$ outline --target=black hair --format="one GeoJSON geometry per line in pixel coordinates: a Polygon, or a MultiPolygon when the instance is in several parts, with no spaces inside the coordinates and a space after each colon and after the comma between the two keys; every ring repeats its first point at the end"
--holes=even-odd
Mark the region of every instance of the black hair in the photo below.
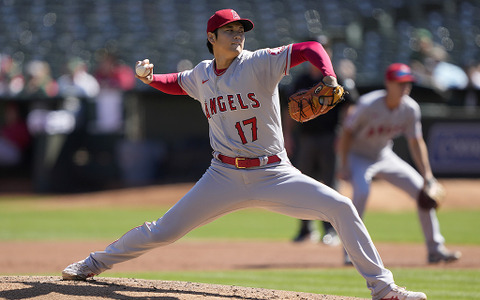
{"type": "MultiPolygon", "coordinates": [[[[208,37],[207,40],[206,44],[209,51],[212,55],[214,54],[213,51],[213,47],[209,40],[208,41],[208,37]]],[[[214,33],[216,38],[218,37],[218,29],[216,29],[212,32],[214,33]]]]}

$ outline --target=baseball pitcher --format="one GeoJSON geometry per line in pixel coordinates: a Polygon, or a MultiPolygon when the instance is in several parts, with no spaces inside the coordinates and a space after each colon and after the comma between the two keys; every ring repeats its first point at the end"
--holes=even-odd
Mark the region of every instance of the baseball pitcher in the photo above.
{"type": "MultiPolygon", "coordinates": [[[[325,76],[324,85],[337,86],[335,74],[330,59],[321,45],[316,42],[292,44],[272,49],[263,49],[252,52],[244,49],[245,33],[253,29],[253,21],[241,18],[233,9],[224,9],[213,13],[207,24],[207,45],[215,59],[202,61],[191,70],[170,74],[153,74],[153,66],[148,59],[136,63],[150,70],[147,76],[138,77],[141,81],[165,93],[190,96],[200,103],[209,125],[209,133],[213,156],[210,166],[192,189],[158,220],[146,223],[129,231],[102,251],[93,252],[85,259],[67,267],[62,274],[65,280],[83,280],[108,270],[116,264],[132,259],[156,247],[164,246],[176,241],[192,230],[231,212],[248,207],[258,207],[302,219],[326,220],[334,226],[359,272],[365,279],[374,299],[426,299],[425,294],[406,290],[395,285],[392,273],[385,268],[373,243],[351,200],[332,189],[305,175],[291,165],[284,148],[278,89],[278,84],[291,68],[307,61],[320,69],[325,76]]],[[[329,110],[332,104],[332,99],[317,100],[323,113],[329,110]]]]}

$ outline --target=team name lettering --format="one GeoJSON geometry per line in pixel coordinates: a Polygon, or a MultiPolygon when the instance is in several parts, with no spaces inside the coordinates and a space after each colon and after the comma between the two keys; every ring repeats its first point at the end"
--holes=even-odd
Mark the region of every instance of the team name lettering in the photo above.
{"type": "Polygon", "coordinates": [[[241,109],[246,109],[249,107],[244,104],[240,94],[237,94],[238,103],[240,104],[241,109]]]}
{"type": "Polygon", "coordinates": [[[370,128],[367,134],[367,137],[384,136],[388,136],[392,137],[396,136],[405,131],[405,127],[400,125],[393,125],[391,126],[381,125],[379,126],[370,128]]]}
{"type": "Polygon", "coordinates": [[[232,95],[227,95],[228,103],[231,111],[233,111],[237,109],[235,105],[234,104],[234,96],[232,95]]]}
{"type": "Polygon", "coordinates": [[[260,105],[259,101],[255,98],[255,94],[254,93],[250,93],[246,96],[253,102],[252,106],[253,108],[257,108],[261,106],[260,105]]]}
{"type": "Polygon", "coordinates": [[[219,96],[218,98],[217,96],[217,101],[220,113],[221,112],[225,112],[227,110],[226,105],[222,100],[223,100],[223,96],[219,96]]]}
{"type": "Polygon", "coordinates": [[[217,113],[217,109],[215,98],[211,98],[213,99],[210,99],[210,107],[211,113],[212,115],[217,113]]]}
{"type": "Polygon", "coordinates": [[[246,97],[239,94],[214,97],[204,101],[204,108],[206,117],[209,119],[218,113],[222,113],[228,111],[235,111],[239,109],[244,110],[251,108],[258,108],[261,106],[259,102],[254,93],[247,93],[246,97]]]}

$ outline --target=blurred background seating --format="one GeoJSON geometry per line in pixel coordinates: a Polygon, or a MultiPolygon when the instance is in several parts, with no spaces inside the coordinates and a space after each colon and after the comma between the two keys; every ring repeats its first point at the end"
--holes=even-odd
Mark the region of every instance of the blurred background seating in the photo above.
{"type": "MultiPolygon", "coordinates": [[[[210,161],[206,122],[193,101],[184,101],[154,92],[137,80],[131,85],[122,89],[121,108],[116,108],[119,128],[107,133],[98,129],[100,108],[94,97],[67,97],[58,90],[58,79],[65,75],[67,62],[73,59],[83,62],[87,73],[94,75],[106,54],[114,56],[118,65],[132,68],[137,60],[148,58],[154,63],[156,72],[169,73],[190,68],[202,60],[212,58],[205,45],[206,20],[216,10],[232,6],[240,15],[254,20],[255,29],[247,34],[246,50],[274,47],[315,38],[321,35],[328,36],[332,44],[334,66],[346,59],[353,63],[357,72],[355,79],[358,92],[364,93],[382,86],[383,70],[392,62],[410,63],[421,51],[422,38],[417,34],[422,31],[443,55],[430,66],[432,75],[437,64],[464,74],[463,84],[443,89],[429,82],[414,85],[412,95],[421,105],[425,120],[425,134],[440,121],[470,123],[479,127],[480,27],[480,3],[476,0],[366,0],[362,1],[346,0],[245,0],[233,4],[224,0],[124,0],[120,1],[102,0],[1,0],[0,12],[0,117],[9,102],[19,102],[31,125],[33,139],[31,163],[23,174],[34,180],[34,191],[55,191],[55,179],[48,179],[47,173],[63,180],[61,192],[78,183],[80,188],[70,188],[74,191],[156,183],[167,180],[176,181],[196,180],[210,161]],[[43,70],[48,81],[37,80],[44,94],[26,94],[33,70],[43,70]],[[151,159],[150,164],[140,161],[136,164],[126,152],[136,149],[145,155],[138,155],[137,159],[151,159]],[[190,122],[186,123],[178,119],[179,105],[190,122]],[[136,165],[137,176],[132,179],[128,166],[136,165]],[[47,125],[53,132],[44,131],[46,117],[52,113],[47,125]],[[138,170],[139,165],[149,166],[149,170],[138,170]],[[176,113],[163,114],[167,109],[176,113]]],[[[445,175],[472,175],[480,172],[446,169],[445,175]]],[[[464,138],[473,145],[480,134],[474,131],[464,138]]],[[[293,76],[287,76],[281,83],[281,88],[291,84],[293,76]]],[[[10,170],[0,170],[0,179],[9,178],[10,170]]],[[[468,162],[475,158],[475,150],[467,150],[468,162]]],[[[304,71],[300,66],[290,72],[294,76],[304,71]]]]}

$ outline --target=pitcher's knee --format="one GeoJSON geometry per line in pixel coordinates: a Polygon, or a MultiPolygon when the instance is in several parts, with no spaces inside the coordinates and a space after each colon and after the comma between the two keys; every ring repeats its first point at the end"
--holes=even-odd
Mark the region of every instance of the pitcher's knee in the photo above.
{"type": "Polygon", "coordinates": [[[339,213],[343,214],[348,213],[357,213],[357,211],[351,199],[347,197],[343,196],[340,198],[339,198],[335,207],[332,211],[332,213],[339,213]]]}

